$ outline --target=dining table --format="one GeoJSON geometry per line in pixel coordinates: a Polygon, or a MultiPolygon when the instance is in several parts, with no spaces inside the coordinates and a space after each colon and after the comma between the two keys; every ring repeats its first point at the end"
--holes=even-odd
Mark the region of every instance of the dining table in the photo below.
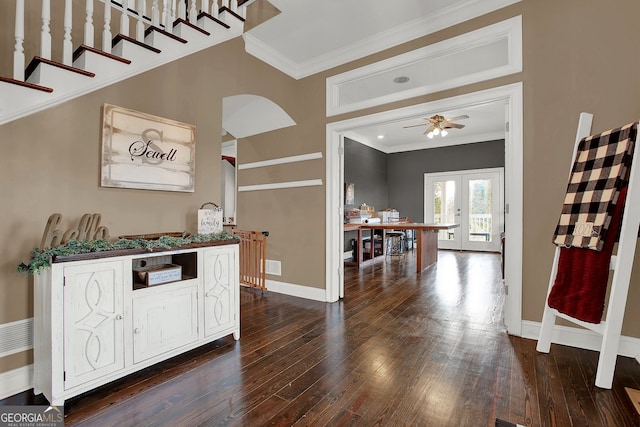
{"type": "Polygon", "coordinates": [[[440,224],[432,223],[394,222],[379,222],[375,223],[348,223],[344,224],[344,231],[357,231],[357,253],[356,258],[351,265],[361,266],[363,263],[363,242],[364,238],[363,233],[367,231],[370,233],[370,238],[372,243],[371,252],[373,255],[373,248],[374,230],[383,230],[382,243],[383,247],[382,252],[384,255],[385,251],[384,245],[386,240],[385,233],[390,230],[412,230],[415,232],[416,244],[416,271],[420,272],[430,267],[436,263],[438,258],[438,232],[442,230],[450,230],[459,227],[461,224],[453,223],[440,224]]]}

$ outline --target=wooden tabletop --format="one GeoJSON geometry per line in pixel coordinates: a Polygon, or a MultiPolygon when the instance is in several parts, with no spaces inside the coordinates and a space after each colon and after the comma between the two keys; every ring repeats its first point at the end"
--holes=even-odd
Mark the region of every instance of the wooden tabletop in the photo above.
{"type": "Polygon", "coordinates": [[[354,230],[358,228],[369,229],[403,229],[426,230],[432,230],[436,231],[441,230],[446,230],[456,228],[460,226],[460,224],[454,223],[449,224],[421,223],[401,223],[379,223],[357,224],[345,224],[345,230],[354,230]],[[346,225],[350,226],[348,229],[346,225]]]}

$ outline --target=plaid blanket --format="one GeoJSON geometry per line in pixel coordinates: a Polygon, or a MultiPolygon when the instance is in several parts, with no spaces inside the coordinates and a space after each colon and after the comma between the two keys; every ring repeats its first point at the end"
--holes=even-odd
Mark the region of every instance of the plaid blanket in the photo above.
{"type": "Polygon", "coordinates": [[[592,249],[598,251],[602,250],[613,211],[618,199],[621,188],[627,184],[629,172],[636,137],[638,122],[584,138],[579,143],[559,221],[554,234],[553,242],[560,246],[592,249]]]}

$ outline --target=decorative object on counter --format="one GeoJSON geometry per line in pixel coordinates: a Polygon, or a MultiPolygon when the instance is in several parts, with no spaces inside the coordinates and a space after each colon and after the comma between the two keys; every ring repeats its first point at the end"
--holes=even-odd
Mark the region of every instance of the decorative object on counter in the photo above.
{"type": "Polygon", "coordinates": [[[376,216],[382,220],[380,221],[384,223],[391,222],[398,219],[399,217],[399,213],[396,209],[389,208],[387,210],[381,211],[376,212],[376,216]]]}
{"type": "Polygon", "coordinates": [[[105,104],[103,110],[101,186],[108,187],[190,192],[195,191],[195,126],[112,105],[105,104]]]}
{"type": "Polygon", "coordinates": [[[209,234],[221,232],[223,227],[223,208],[212,202],[207,202],[202,205],[198,211],[198,234],[209,234]],[[205,209],[205,207],[209,205],[214,207],[205,209]]]}
{"type": "Polygon", "coordinates": [[[100,226],[101,218],[101,214],[96,213],[92,214],[84,214],[81,218],[77,228],[68,230],[64,233],[57,227],[60,225],[62,217],[60,213],[53,213],[48,219],[39,248],[40,250],[65,244],[71,240],[75,240],[79,241],[109,239],[109,231],[105,226],[100,226]]]}
{"type": "Polygon", "coordinates": [[[178,281],[182,280],[182,266],[175,264],[158,264],[160,265],[155,265],[133,268],[133,270],[136,274],[135,279],[136,284],[147,286],[153,286],[178,281]]]}
{"type": "Polygon", "coordinates": [[[30,252],[30,263],[20,263],[17,268],[17,272],[30,273],[37,273],[47,268],[57,259],[82,254],[93,254],[98,252],[136,250],[149,252],[205,243],[220,241],[238,240],[237,237],[225,231],[213,234],[200,234],[181,237],[163,236],[153,240],[149,240],[141,238],[131,239],[120,239],[111,243],[105,239],[86,241],[71,240],[64,244],[58,246],[41,249],[35,248],[30,252]]]}

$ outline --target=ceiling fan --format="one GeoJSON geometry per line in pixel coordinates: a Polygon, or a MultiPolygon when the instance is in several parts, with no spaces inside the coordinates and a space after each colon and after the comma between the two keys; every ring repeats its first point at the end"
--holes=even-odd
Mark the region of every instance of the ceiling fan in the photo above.
{"type": "Polygon", "coordinates": [[[440,135],[444,138],[448,133],[446,129],[456,128],[454,129],[461,129],[466,126],[462,124],[454,123],[454,121],[470,118],[468,115],[463,115],[449,118],[445,118],[444,116],[435,114],[437,115],[427,118],[422,118],[428,122],[416,125],[404,126],[404,128],[408,128],[422,126],[428,126],[424,133],[431,139],[435,135],[440,135]]]}

